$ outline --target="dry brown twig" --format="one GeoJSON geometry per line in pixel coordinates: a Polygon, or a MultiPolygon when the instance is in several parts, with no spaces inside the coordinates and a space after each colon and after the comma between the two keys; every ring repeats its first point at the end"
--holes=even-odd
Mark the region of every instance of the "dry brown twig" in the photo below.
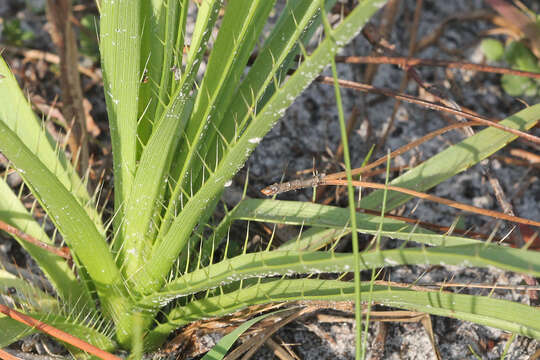
{"type": "MultiPolygon", "coordinates": [[[[370,182],[352,180],[351,184],[356,187],[362,187],[400,192],[414,197],[439,203],[451,207],[465,211],[512,222],[528,225],[540,227],[540,222],[510,215],[492,210],[488,210],[465,204],[452,200],[401,187],[370,182]]],[[[280,193],[298,189],[302,187],[315,187],[319,185],[329,185],[346,186],[348,182],[344,179],[328,179],[324,176],[319,175],[309,179],[296,182],[291,182],[280,184],[274,184],[260,191],[265,195],[269,196],[280,193]]]]}
{"type": "MultiPolygon", "coordinates": [[[[387,162],[388,158],[392,159],[427,141],[428,141],[435,137],[443,134],[451,130],[462,128],[468,126],[473,126],[478,125],[474,122],[467,122],[465,123],[456,123],[434,131],[408,144],[407,144],[392,152],[388,156],[384,156],[373,162],[360,168],[353,169],[351,174],[354,175],[364,174],[368,172],[372,169],[387,162]]],[[[297,181],[297,186],[290,187],[287,191],[291,190],[295,190],[302,187],[312,187],[312,180],[308,180],[304,183],[301,181],[297,181]]],[[[339,179],[346,176],[346,171],[329,174],[325,174],[325,179],[339,179]]],[[[267,188],[260,192],[268,196],[275,194],[267,188]]],[[[306,173],[309,171],[303,171],[306,173]]]]}
{"type": "Polygon", "coordinates": [[[89,159],[88,136],[86,128],[86,118],[83,103],[83,96],[80,79],[78,71],[78,53],[75,34],[69,19],[72,17],[71,0],[47,0],[47,18],[51,24],[50,31],[51,36],[59,53],[60,61],[60,81],[62,90],[63,108],[64,115],[68,123],[72,123],[68,143],[73,156],[72,160],[78,171],[79,175],[84,176],[89,164],[89,159]]]}
{"type": "Polygon", "coordinates": [[[0,349],[0,359],[7,360],[21,360],[21,359],[17,357],[2,349],[0,349]]]}
{"type": "Polygon", "coordinates": [[[336,56],[336,62],[352,64],[390,64],[405,68],[420,66],[445,67],[445,68],[467,70],[482,72],[501,74],[506,74],[531,78],[534,79],[540,79],[540,73],[517,70],[509,68],[486,65],[460,61],[452,61],[410,57],[390,56],[336,56]]]}
{"type": "MultiPolygon", "coordinates": [[[[423,0],[418,0],[416,3],[413,22],[411,24],[410,36],[408,50],[408,56],[414,56],[416,49],[416,43],[417,31],[420,19],[420,17],[423,5],[423,0]]],[[[397,99],[395,100],[390,120],[382,136],[378,141],[375,148],[375,153],[378,153],[381,148],[386,142],[388,135],[392,131],[394,122],[395,122],[395,117],[398,111],[401,102],[397,99]]],[[[409,71],[407,71],[404,75],[401,80],[399,91],[400,93],[404,92],[406,87],[409,80],[409,71]]],[[[419,79],[419,76],[415,70],[415,72],[413,79],[419,79]]],[[[412,71],[414,71],[411,67],[402,67],[405,69],[409,69],[412,71]]],[[[363,34],[366,35],[366,28],[364,28],[363,34]]],[[[367,37],[369,41],[369,37],[365,36],[367,37]]]]}
{"type": "Polygon", "coordinates": [[[71,261],[72,259],[68,248],[66,247],[59,248],[55,246],[45,243],[33,237],[10,225],[0,220],[0,229],[27,242],[32,244],[45,250],[51,253],[71,261]]]}
{"type": "MultiPolygon", "coordinates": [[[[433,110],[442,111],[478,122],[488,126],[494,127],[512,134],[532,142],[536,144],[540,144],[540,138],[522,131],[510,128],[494,121],[446,106],[438,104],[405,94],[401,94],[390,89],[382,88],[377,88],[373,86],[351,81],[339,79],[338,82],[339,86],[364,92],[368,92],[381,94],[415,104],[420,105],[433,110]]],[[[324,76],[319,76],[316,81],[326,84],[333,84],[334,79],[332,77],[324,76]]]]}
{"type": "MultiPolygon", "coordinates": [[[[392,55],[392,57],[385,56],[375,57],[340,57],[339,60],[346,63],[367,63],[371,64],[388,63],[396,64],[405,69],[407,74],[414,80],[438,102],[448,109],[456,109],[456,105],[432,91],[432,87],[425,84],[414,67],[420,64],[434,66],[443,66],[449,68],[459,68],[479,71],[494,72],[504,74],[510,74],[535,78],[540,78],[540,74],[515,71],[510,69],[460,62],[444,61],[440,61],[425,59],[412,59],[401,57],[396,57],[393,47],[386,43],[380,34],[369,23],[363,30],[364,37],[371,43],[374,48],[384,55],[392,55]]],[[[505,212],[510,215],[514,215],[512,208],[505,195],[498,181],[486,168],[483,172],[488,178],[491,185],[494,190],[497,200],[505,212]]],[[[412,24],[412,31],[411,40],[409,44],[409,53],[412,54],[415,49],[415,32],[423,2],[419,1],[416,7],[414,20],[412,24]]],[[[376,149],[380,148],[385,141],[387,136],[391,129],[399,100],[403,100],[398,96],[393,96],[398,100],[394,105],[394,110],[390,122],[385,131],[382,138],[378,141],[376,149]]],[[[468,118],[477,120],[486,124],[492,121],[483,118],[468,109],[462,109],[458,107],[458,111],[468,114],[468,118]]],[[[366,89],[371,85],[358,84],[357,90],[370,92],[366,89]],[[365,89],[361,89],[362,85],[365,89]]],[[[469,137],[474,134],[470,127],[463,129],[469,137]]],[[[400,87],[400,94],[406,83],[407,76],[405,76],[400,87]]],[[[328,83],[332,83],[332,79],[326,78],[321,82],[328,83]]],[[[536,141],[527,135],[522,135],[532,142],[536,141]]],[[[446,111],[454,114],[460,121],[460,115],[451,111],[446,111]]],[[[424,107],[428,104],[423,103],[424,107]]],[[[384,91],[389,92],[385,88],[384,91]]]]}
{"type": "MultiPolygon", "coordinates": [[[[540,226],[540,222],[522,218],[494,211],[487,210],[464,204],[451,200],[400,187],[375,183],[359,181],[353,181],[353,186],[392,190],[439,203],[466,211],[528,225],[536,226],[540,226]]],[[[340,172],[332,174],[321,174],[305,180],[297,180],[280,184],[273,184],[261,190],[264,195],[269,196],[284,192],[306,187],[315,187],[321,185],[346,185],[348,181],[341,179],[346,176],[346,172],[340,172]]],[[[461,127],[466,127],[475,125],[474,121],[466,123],[460,123],[451,125],[433,132],[394,151],[387,156],[382,157],[375,161],[363,167],[352,170],[351,174],[356,175],[361,174],[369,170],[386,162],[390,158],[397,156],[422,143],[430,139],[447,131],[461,127]]]]}
{"type": "MultiPolygon", "coordinates": [[[[17,47],[1,44],[0,48],[5,50],[10,53],[20,55],[24,57],[23,64],[33,60],[43,60],[51,64],[60,64],[60,58],[58,55],[40,50],[17,47]]],[[[102,82],[102,79],[100,75],[91,69],[79,64],[78,63],[77,69],[80,73],[86,76],[91,79],[93,83],[98,84],[102,82]]]]}
{"type": "Polygon", "coordinates": [[[481,20],[492,21],[497,17],[496,14],[490,11],[481,10],[477,10],[469,13],[452,15],[443,20],[436,28],[431,31],[423,38],[418,42],[417,47],[417,51],[420,52],[426,48],[433,45],[437,43],[450,23],[456,21],[460,22],[471,21],[477,21],[481,20]]]}
{"type": "MultiPolygon", "coordinates": [[[[404,188],[375,183],[359,181],[353,181],[353,186],[392,190],[404,193],[424,199],[440,203],[448,206],[475,213],[528,225],[536,226],[540,226],[540,222],[522,218],[494,211],[487,210],[464,204],[451,200],[404,188]]],[[[347,181],[340,178],[346,177],[346,171],[327,175],[323,174],[312,177],[314,178],[303,180],[297,180],[280,184],[274,184],[261,190],[264,195],[268,196],[305,187],[315,187],[321,185],[346,185],[347,181]]],[[[391,158],[403,153],[425,141],[452,129],[473,126],[475,122],[459,123],[440,129],[429,134],[400,148],[388,155],[391,158]]],[[[381,165],[389,158],[385,156],[372,163],[363,167],[352,170],[352,175],[361,174],[372,168],[381,165]]]]}
{"type": "Polygon", "coordinates": [[[241,355],[244,360],[250,359],[257,349],[265,343],[274,333],[287,324],[295,320],[310,311],[307,307],[302,309],[291,309],[287,311],[288,316],[284,317],[282,314],[277,315],[283,318],[282,319],[264,329],[261,333],[245,342],[229,353],[223,360],[233,360],[238,359],[241,355]]]}
{"type": "Polygon", "coordinates": [[[281,360],[300,360],[300,359],[297,355],[293,353],[288,344],[279,344],[271,338],[268,338],[265,343],[273,352],[275,356],[281,360]]]}
{"type": "MultiPolygon", "coordinates": [[[[391,159],[412,149],[427,141],[428,141],[451,130],[478,125],[476,122],[466,122],[464,123],[456,123],[440,129],[431,132],[421,138],[407,144],[392,152],[388,155],[391,159]]],[[[362,174],[362,178],[366,179],[373,175],[378,174],[375,172],[371,172],[370,169],[386,163],[387,159],[387,155],[363,167],[352,170],[354,175],[362,174]]],[[[346,176],[346,172],[339,172],[327,175],[331,178],[341,178],[346,176]]],[[[323,201],[323,204],[329,204],[332,200],[331,196],[323,201]]]]}

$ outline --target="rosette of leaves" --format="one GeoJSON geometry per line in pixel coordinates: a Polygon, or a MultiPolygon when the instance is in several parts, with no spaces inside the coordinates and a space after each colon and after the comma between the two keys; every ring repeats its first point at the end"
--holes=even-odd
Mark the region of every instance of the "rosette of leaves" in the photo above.
{"type": "MultiPolygon", "coordinates": [[[[276,1],[208,0],[196,2],[196,20],[192,32],[187,27],[189,1],[104,0],[100,2],[100,48],[113,154],[114,214],[104,223],[92,197],[64,154],[36,118],[4,61],[0,62],[0,148],[48,216],[73,256],[73,263],[16,238],[39,265],[53,290],[30,284],[7,273],[0,273],[1,300],[25,313],[107,350],[142,348],[147,352],[161,345],[172,331],[192,321],[227,314],[254,304],[301,300],[346,300],[355,299],[461,318],[540,338],[540,327],[530,306],[495,299],[442,292],[420,292],[401,287],[384,286],[318,278],[312,274],[345,272],[404,264],[462,264],[470,266],[494,266],[539,277],[539,258],[530,252],[481,243],[470,238],[443,235],[378,216],[359,214],[356,226],[351,227],[348,210],[330,206],[283,201],[245,199],[216,226],[211,220],[221,194],[256,146],[300,94],[385,2],[378,0],[363,0],[331,29],[326,21],[324,35],[309,54],[305,47],[335,1],[288,1],[276,23],[269,23],[269,33],[264,31],[276,1]],[[281,247],[249,252],[245,246],[230,252],[228,230],[235,220],[275,222],[313,226],[300,237],[292,239],[281,247]],[[323,246],[352,231],[439,246],[368,251],[362,254],[338,253],[323,246]],[[248,60],[257,47],[257,56],[251,65],[248,60]]],[[[463,143],[450,148],[397,182],[416,182],[416,189],[432,187],[495,152],[516,137],[498,129],[487,129],[463,143]]],[[[13,192],[3,179],[1,183],[0,219],[45,243],[53,244],[56,236],[47,233],[20,201],[21,192],[13,192]]],[[[0,317],[0,346],[6,346],[34,331],[6,317],[0,317]]],[[[504,125],[524,130],[534,126],[540,112],[538,104],[502,121],[504,125]]],[[[365,208],[379,208],[385,196],[377,191],[362,201],[365,208]]],[[[387,210],[408,201],[407,196],[391,198],[387,210]]]]}

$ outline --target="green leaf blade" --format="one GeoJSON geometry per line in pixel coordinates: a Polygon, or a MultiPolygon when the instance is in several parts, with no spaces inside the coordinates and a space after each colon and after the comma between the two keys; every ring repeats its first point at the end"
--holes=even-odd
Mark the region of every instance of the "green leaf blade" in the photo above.
{"type": "Polygon", "coordinates": [[[115,206],[118,213],[116,217],[118,223],[123,217],[125,203],[129,197],[136,169],[139,88],[142,80],[140,67],[141,47],[141,8],[141,0],[122,1],[105,0],[101,2],[100,45],[104,83],[104,90],[108,113],[113,155],[115,193],[115,206]]]}
{"type": "Polygon", "coordinates": [[[100,232],[104,233],[101,218],[94,206],[84,184],[76,173],[63,152],[58,150],[58,146],[37,119],[25,97],[20,89],[14,76],[4,60],[0,57],[0,91],[0,120],[16,134],[36,155],[48,170],[56,176],[60,183],[74,195],[100,232]]]}
{"type": "Polygon", "coordinates": [[[0,149],[14,165],[21,175],[51,219],[63,235],[66,242],[70,247],[73,256],[80,260],[94,281],[106,311],[111,315],[116,314],[127,300],[121,295],[123,282],[118,269],[104,238],[88,215],[75,198],[60,182],[9,127],[0,121],[0,149]]]}
{"type": "MultiPolygon", "coordinates": [[[[322,252],[273,251],[246,254],[237,256],[189,273],[173,281],[158,292],[142,299],[139,305],[149,309],[158,304],[164,306],[173,299],[190,295],[241,280],[253,278],[264,278],[300,274],[342,273],[350,271],[354,268],[355,255],[344,253],[322,252]]],[[[361,270],[400,265],[454,265],[484,267],[494,266],[501,269],[536,276],[540,275],[540,260],[533,251],[528,251],[491,245],[476,244],[450,247],[418,248],[404,248],[389,250],[366,252],[359,254],[359,266],[361,270]]]]}
{"type": "MultiPolygon", "coordinates": [[[[228,105],[232,100],[250,54],[272,8],[275,0],[267,1],[257,0],[246,3],[239,1],[229,2],[225,10],[225,15],[213,49],[210,55],[204,77],[198,91],[193,113],[187,125],[178,158],[174,161],[180,169],[178,173],[173,175],[177,184],[171,197],[176,200],[185,189],[196,192],[201,185],[200,177],[214,170],[203,159],[205,143],[211,138],[214,128],[218,129],[228,105]]],[[[168,230],[174,216],[175,203],[170,203],[165,215],[160,237],[164,236],[168,230]]]]}
{"type": "MultiPolygon", "coordinates": [[[[86,311],[95,310],[95,304],[87,288],[82,285],[76,278],[74,273],[64,259],[52,254],[41,248],[17,238],[19,243],[33,258],[47,277],[62,299],[74,309],[84,310],[86,311]]],[[[4,180],[0,180],[0,217],[6,223],[17,228],[38,240],[53,246],[52,242],[43,229],[33,218],[27,211],[24,206],[17,197],[11,190],[4,180]]]]}
{"type": "MultiPolygon", "coordinates": [[[[342,231],[342,236],[350,232],[349,214],[348,209],[313,203],[277,200],[245,199],[228,215],[225,222],[221,223],[216,231],[216,238],[221,239],[227,231],[231,221],[238,220],[247,220],[294,225],[311,226],[318,228],[327,228],[342,231]]],[[[413,226],[400,220],[385,218],[382,227],[379,227],[383,219],[379,216],[357,212],[357,231],[365,234],[386,236],[397,239],[416,242],[431,245],[439,245],[450,246],[479,243],[477,240],[446,234],[441,235],[417,226],[413,226]]],[[[290,241],[285,249],[293,249],[297,246],[304,246],[303,242],[296,244],[290,241]]]]}
{"type": "MultiPolygon", "coordinates": [[[[392,181],[390,185],[402,187],[419,191],[425,191],[474,165],[515,140],[517,136],[499,129],[490,127],[481,131],[457,144],[446,149],[392,181]]],[[[517,113],[500,122],[501,125],[521,130],[527,130],[534,126],[540,118],[540,104],[536,104],[517,113]]],[[[383,190],[378,190],[361,199],[360,208],[375,210],[380,210],[383,196],[383,190]]],[[[413,196],[395,192],[388,192],[386,210],[390,211],[410,200],[413,196]]]]}
{"type": "Polygon", "coordinates": [[[152,255],[142,270],[137,281],[144,293],[154,291],[160,287],[174,262],[185,245],[198,219],[212,201],[221,191],[226,183],[242,166],[257,144],[256,139],[261,139],[283,114],[285,110],[307,85],[312,82],[337,52],[339,47],[343,46],[355,36],[373,13],[386,3],[385,2],[368,0],[361,3],[349,15],[334,31],[332,39],[325,39],[315,51],[274,95],[249,126],[233,148],[229,151],[216,170],[201,189],[187,203],[181,213],[174,221],[166,236],[154,248],[152,255]]]}
{"type": "MultiPolygon", "coordinates": [[[[457,294],[439,291],[420,291],[399,287],[376,285],[371,289],[369,282],[362,284],[361,294],[363,302],[367,300],[387,306],[417,311],[475,322],[482,325],[492,326],[533,338],[540,339],[540,324],[537,320],[537,309],[519,303],[479,296],[457,294]]],[[[149,347],[156,347],[171,331],[192,321],[211,316],[222,316],[244,308],[248,305],[287,301],[303,300],[348,301],[353,300],[355,291],[353,283],[334,280],[302,279],[298,280],[281,280],[259,283],[250,287],[192,302],[186,306],[172,310],[168,315],[169,322],[160,324],[145,337],[149,347]]]]}

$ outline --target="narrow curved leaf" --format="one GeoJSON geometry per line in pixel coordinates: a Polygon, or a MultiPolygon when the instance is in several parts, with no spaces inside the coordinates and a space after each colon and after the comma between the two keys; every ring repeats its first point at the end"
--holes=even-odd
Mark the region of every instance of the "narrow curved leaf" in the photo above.
{"type": "MultiPolygon", "coordinates": [[[[95,310],[95,304],[88,291],[78,280],[72,270],[64,259],[52,254],[41,248],[22,240],[17,239],[19,243],[32,257],[40,267],[60,296],[71,308],[75,309],[88,311],[95,310]]],[[[52,245],[52,242],[45,232],[42,226],[37,223],[17,197],[12,191],[4,180],[0,179],[0,216],[3,221],[13,226],[38,240],[46,243],[52,245]]]]}
{"type": "MultiPolygon", "coordinates": [[[[371,283],[362,283],[361,290],[362,301],[369,301],[383,305],[465,320],[517,333],[532,338],[540,339],[540,324],[537,320],[538,310],[533,307],[509,301],[490,298],[482,296],[465,295],[439,291],[420,291],[399,287],[375,285],[371,289],[371,283]]],[[[237,290],[229,293],[194,301],[185,306],[172,310],[168,315],[168,322],[159,325],[149,333],[145,340],[149,348],[155,347],[173,330],[190,322],[204,318],[221,316],[243,309],[249,305],[276,302],[300,300],[349,301],[354,299],[355,290],[353,283],[334,280],[303,279],[297,280],[285,280],[284,279],[256,284],[248,288],[237,290]]]]}
{"type": "Polygon", "coordinates": [[[39,159],[48,170],[55,175],[60,183],[73,194],[79,203],[85,210],[101,233],[105,233],[100,217],[93,204],[85,186],[69,162],[63,151],[59,151],[58,146],[37,119],[30,105],[20,89],[14,76],[5,62],[0,55],[0,121],[10,128],[39,159]]]}
{"type": "Polygon", "coordinates": [[[107,313],[114,316],[124,311],[123,305],[128,299],[122,295],[124,282],[103,236],[98,230],[93,222],[75,198],[46,167],[9,127],[0,121],[0,151],[12,162],[44,209],[45,209],[71,249],[73,256],[80,260],[93,280],[107,313]]]}
{"type": "MultiPolygon", "coordinates": [[[[341,273],[351,271],[354,267],[354,255],[349,253],[278,251],[245,254],[222,261],[187,274],[171,282],[158,292],[142,299],[140,305],[147,308],[154,308],[168,304],[172,299],[193,294],[237,281],[250,278],[263,278],[277,276],[302,274],[341,273]]],[[[518,272],[534,276],[540,276],[540,259],[534,251],[525,251],[513,248],[481,244],[445,247],[400,248],[400,249],[366,252],[359,254],[360,270],[364,270],[382,267],[402,265],[452,265],[486,267],[491,266],[510,271],[518,272]]]]}
{"type": "MultiPolygon", "coordinates": [[[[402,187],[419,191],[425,191],[461,172],[488,157],[517,138],[517,136],[496,128],[489,127],[466,139],[444,150],[390,182],[390,185],[402,187]]],[[[500,124],[514,129],[525,130],[532,128],[540,118],[540,104],[536,104],[517,113],[500,122],[500,124]]],[[[378,190],[361,199],[360,208],[380,210],[384,191],[378,190]]],[[[410,200],[413,196],[395,192],[388,192],[387,197],[386,210],[390,211],[410,200]]]]}
{"type": "MultiPolygon", "coordinates": [[[[312,226],[319,228],[330,228],[340,231],[342,236],[350,232],[349,213],[348,209],[333,206],[302,202],[278,200],[244,199],[229,213],[215,231],[216,240],[223,239],[232,221],[237,220],[250,220],[264,222],[294,225],[312,226]]],[[[392,238],[432,245],[438,245],[449,246],[479,243],[477,240],[445,234],[441,235],[417,226],[413,226],[402,221],[363,213],[357,213],[357,231],[366,234],[386,236],[392,238]]],[[[309,246],[302,237],[286,244],[279,250],[292,250],[296,247],[309,246]]]]}
{"type": "Polygon", "coordinates": [[[223,359],[227,352],[238,338],[253,325],[269,316],[285,311],[284,309],[276,311],[261,315],[242,323],[234,330],[230,333],[225,336],[201,359],[203,360],[218,360],[223,359]]]}

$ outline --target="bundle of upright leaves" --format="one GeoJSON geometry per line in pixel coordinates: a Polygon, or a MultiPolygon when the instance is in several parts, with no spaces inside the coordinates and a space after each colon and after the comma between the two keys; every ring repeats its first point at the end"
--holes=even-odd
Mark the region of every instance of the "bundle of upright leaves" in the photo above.
{"type": "MultiPolygon", "coordinates": [[[[295,273],[348,272],[354,266],[354,255],[316,250],[335,237],[353,230],[435,245],[448,244],[460,246],[375,251],[362,255],[358,267],[365,269],[397,264],[462,263],[478,266],[492,265],[539,276],[540,265],[529,252],[483,245],[472,239],[441,235],[394,220],[359,213],[357,229],[350,229],[347,210],[327,206],[268,200],[244,200],[215,227],[207,225],[225,186],[242,166],[251,152],[306,86],[329,64],[339,48],[352,39],[384,1],[364,0],[324,36],[310,55],[303,48],[320,24],[321,18],[336,1],[289,1],[267,37],[262,31],[276,0],[231,1],[205,0],[198,2],[196,22],[189,42],[187,36],[188,1],[124,1],[102,0],[100,39],[105,94],[110,124],[114,165],[114,217],[104,225],[91,197],[65,157],[35,117],[3,60],[0,67],[0,149],[20,174],[69,247],[75,261],[72,269],[63,259],[17,239],[35,260],[54,288],[54,296],[2,272],[0,291],[20,310],[108,350],[133,348],[142,335],[146,352],[159,346],[171,331],[191,321],[229,313],[253,304],[302,299],[350,299],[360,291],[363,299],[432,313],[464,318],[540,338],[540,330],[529,307],[493,299],[442,293],[421,293],[405,289],[362,284],[360,288],[341,280],[287,278],[295,273]],[[237,254],[224,249],[219,259],[213,255],[235,219],[310,225],[315,227],[276,250],[237,254]],[[212,48],[208,46],[222,10],[223,16],[212,48]],[[262,38],[254,63],[248,66],[248,59],[262,38]],[[300,52],[304,58],[298,65],[293,61],[300,52]],[[297,68],[289,77],[286,73],[293,65],[297,68]],[[197,78],[205,62],[204,76],[197,78]]],[[[48,244],[53,242],[4,181],[0,181],[1,219],[48,244]]],[[[465,149],[474,149],[474,156],[450,165],[449,176],[488,156],[515,137],[497,129],[486,129],[495,133],[484,134],[498,144],[486,146],[479,139],[465,149]]],[[[0,348],[32,332],[7,317],[0,317],[0,348]]],[[[505,125],[523,129],[531,127],[540,110],[537,105],[505,121],[505,125]]],[[[365,204],[373,209],[380,201],[376,192],[365,204]]],[[[426,166],[424,174],[435,168],[426,166]]]]}

